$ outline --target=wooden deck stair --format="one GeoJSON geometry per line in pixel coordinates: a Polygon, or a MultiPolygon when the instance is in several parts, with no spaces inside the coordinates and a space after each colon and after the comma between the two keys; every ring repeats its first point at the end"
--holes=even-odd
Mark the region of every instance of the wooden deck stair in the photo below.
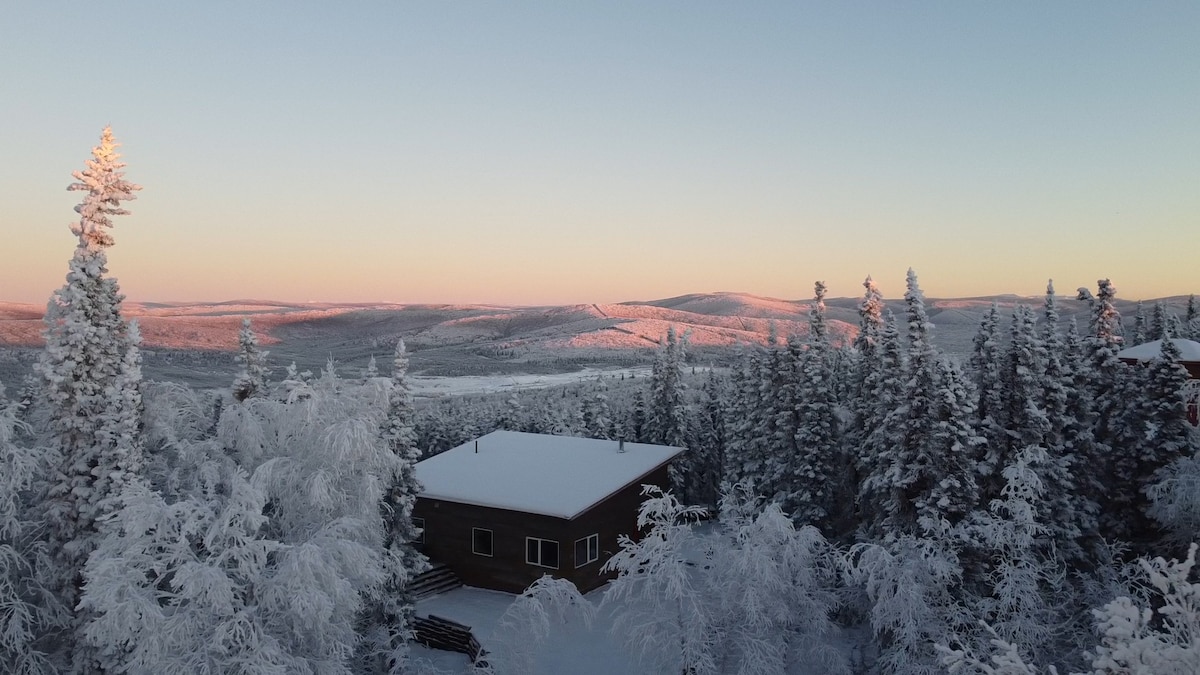
{"type": "Polygon", "coordinates": [[[442,563],[434,563],[431,568],[414,579],[409,589],[415,601],[419,601],[462,586],[462,582],[448,566],[442,563]]]}

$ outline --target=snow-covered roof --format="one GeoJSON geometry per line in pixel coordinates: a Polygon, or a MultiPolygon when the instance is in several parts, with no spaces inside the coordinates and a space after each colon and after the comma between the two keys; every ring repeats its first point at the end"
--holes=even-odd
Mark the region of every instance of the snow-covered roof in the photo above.
{"type": "MultiPolygon", "coordinates": [[[[1118,358],[1140,361],[1148,361],[1159,357],[1162,349],[1162,340],[1156,340],[1122,350],[1117,354],[1118,358]]],[[[1172,338],[1171,340],[1177,347],[1180,353],[1180,361],[1189,362],[1200,362],[1200,343],[1186,339],[1172,338]]]]}
{"type": "Polygon", "coordinates": [[[422,497],[571,519],[684,452],[682,448],[626,442],[621,453],[619,441],[611,441],[505,431],[493,432],[420,462],[416,466],[416,476],[423,486],[422,497]]]}

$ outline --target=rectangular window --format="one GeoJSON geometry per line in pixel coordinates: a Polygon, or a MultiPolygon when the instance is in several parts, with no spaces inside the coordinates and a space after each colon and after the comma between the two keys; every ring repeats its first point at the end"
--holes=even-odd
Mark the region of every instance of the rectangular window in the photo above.
{"type": "Polygon", "coordinates": [[[413,517],[412,522],[414,526],[418,531],[413,543],[418,544],[425,544],[425,521],[423,518],[413,517]]]}
{"type": "Polygon", "coordinates": [[[472,528],[472,549],[474,554],[492,557],[493,553],[493,534],[492,530],[477,528],[472,528]]]}
{"type": "Polygon", "coordinates": [[[599,555],[598,534],[594,534],[575,541],[575,564],[576,568],[580,567],[598,560],[599,555]]]}
{"type": "Polygon", "coordinates": [[[526,537],[527,549],[527,564],[557,569],[559,565],[559,545],[557,541],[526,537]]]}

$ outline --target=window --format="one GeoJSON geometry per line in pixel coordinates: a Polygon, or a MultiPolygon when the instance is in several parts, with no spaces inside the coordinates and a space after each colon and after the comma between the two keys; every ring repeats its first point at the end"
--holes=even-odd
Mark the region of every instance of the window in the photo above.
{"type": "Polygon", "coordinates": [[[575,564],[576,568],[580,567],[598,560],[599,555],[598,534],[594,534],[584,538],[576,540],[574,545],[575,549],[575,564]]]}
{"type": "Polygon", "coordinates": [[[416,544],[425,544],[425,522],[424,518],[414,517],[412,519],[413,526],[419,530],[413,542],[416,544]]]}
{"type": "Polygon", "coordinates": [[[557,569],[559,565],[559,546],[557,541],[526,537],[527,564],[557,569]]]}
{"type": "Polygon", "coordinates": [[[493,534],[492,530],[477,528],[472,528],[472,549],[474,554],[491,557],[493,554],[493,534]]]}

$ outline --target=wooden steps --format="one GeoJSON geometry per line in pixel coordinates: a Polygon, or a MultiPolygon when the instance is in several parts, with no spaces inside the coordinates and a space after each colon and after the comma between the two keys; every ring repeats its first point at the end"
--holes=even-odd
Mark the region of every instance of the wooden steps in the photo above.
{"type": "Polygon", "coordinates": [[[446,564],[438,563],[412,581],[408,589],[415,601],[419,601],[462,586],[462,582],[446,564]]]}
{"type": "Polygon", "coordinates": [[[487,653],[472,633],[470,627],[435,615],[424,617],[418,616],[414,618],[415,641],[430,648],[466,654],[471,661],[473,668],[477,670],[491,670],[486,658],[487,653]]]}

